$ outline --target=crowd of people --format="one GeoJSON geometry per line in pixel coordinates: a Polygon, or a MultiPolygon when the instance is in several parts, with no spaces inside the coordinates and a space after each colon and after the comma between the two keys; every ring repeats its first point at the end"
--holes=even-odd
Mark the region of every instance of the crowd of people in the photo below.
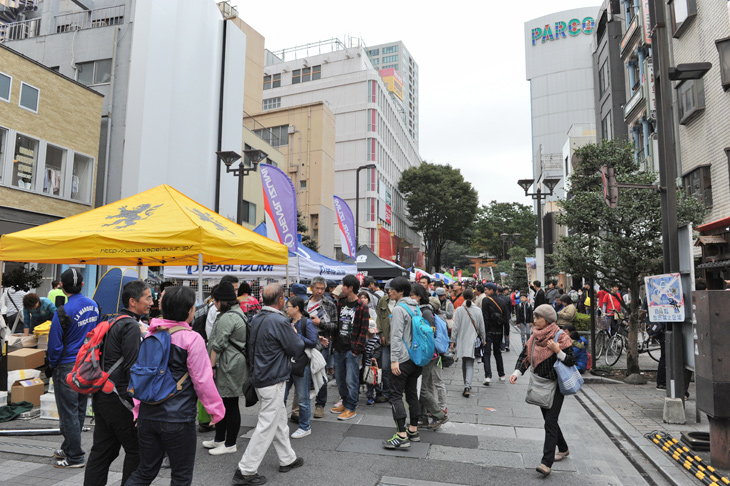
{"type": "MultiPolygon", "coordinates": [[[[528,368],[544,379],[556,381],[553,365],[557,360],[585,371],[588,345],[572,326],[577,313],[591,308],[585,288],[565,292],[552,281],[545,291],[537,280],[527,289],[508,289],[492,282],[475,284],[456,282],[449,285],[423,276],[415,283],[401,276],[382,284],[372,278],[347,275],[338,283],[320,277],[285,288],[277,283],[264,286],[258,299],[249,284],[227,274],[212,290],[206,303],[196,306],[194,290],[164,282],[154,302],[152,290],[143,280],[126,283],[122,295],[123,310],[106,332],[101,363],[115,392],[92,394],[96,425],[88,462],[81,446],[80,434],[86,412],[87,396],[72,389],[65,383],[88,332],[102,320],[96,302],[82,295],[83,277],[72,268],[62,274],[54,300],[29,293],[22,296],[23,326],[29,332],[43,320],[52,319],[48,348],[49,364],[47,373],[54,378],[63,444],[54,453],[56,468],[87,467],[84,485],[106,485],[110,465],[124,448],[123,485],[151,484],[162,467],[171,467],[172,484],[191,484],[198,436],[214,430],[214,435],[201,443],[211,456],[236,453],[241,420],[240,403],[248,383],[254,390],[260,406],[257,425],[234,474],[233,484],[264,484],[266,479],[257,469],[273,441],[282,473],[303,465],[290,442],[311,435],[328,408],[341,422],[357,417],[361,391],[367,407],[389,402],[395,424],[394,435],[383,439],[385,449],[403,449],[420,440],[419,427],[436,431],[449,420],[443,368],[460,359],[463,379],[463,397],[470,398],[476,365],[483,365],[485,387],[494,379],[508,380],[502,355],[514,346],[522,351],[509,380],[513,384],[528,368]],[[159,403],[139,401],[130,382],[144,340],[161,333],[169,334],[170,349],[167,368],[178,389],[159,403]],[[448,351],[434,352],[429,361],[417,366],[411,356],[415,315],[425,320],[435,333],[441,320],[448,330],[448,351]],[[512,323],[520,330],[520,344],[509,342],[512,323]],[[290,435],[287,421],[299,424],[290,435]],[[291,414],[287,414],[288,395],[292,394],[291,414]],[[158,316],[142,324],[156,308],[158,316]],[[309,390],[315,391],[313,409],[309,390]],[[327,397],[333,389],[338,396],[327,397]]],[[[559,390],[550,406],[542,409],[546,433],[543,459],[537,471],[548,475],[553,464],[570,454],[557,420],[564,400],[559,390]]],[[[599,297],[605,313],[615,318],[627,303],[614,288],[599,297]]]]}

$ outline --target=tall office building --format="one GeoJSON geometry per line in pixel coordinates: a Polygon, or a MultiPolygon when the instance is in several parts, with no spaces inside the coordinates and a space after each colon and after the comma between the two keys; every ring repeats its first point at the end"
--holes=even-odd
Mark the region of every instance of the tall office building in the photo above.
{"type": "Polygon", "coordinates": [[[401,93],[394,92],[395,102],[403,108],[402,115],[407,127],[409,136],[413,139],[417,148],[419,137],[419,72],[418,65],[401,40],[397,42],[368,46],[367,52],[374,67],[379,70],[384,78],[401,75],[402,89],[401,93]]]}

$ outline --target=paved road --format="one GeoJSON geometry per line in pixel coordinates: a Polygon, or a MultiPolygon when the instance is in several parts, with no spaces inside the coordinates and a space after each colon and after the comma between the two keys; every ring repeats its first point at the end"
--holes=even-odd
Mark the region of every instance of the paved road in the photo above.
{"type": "MultiPolygon", "coordinates": [[[[534,469],[540,462],[543,436],[543,423],[539,409],[524,402],[527,380],[523,378],[516,386],[497,381],[488,387],[475,385],[470,399],[462,397],[461,367],[458,363],[445,371],[449,396],[448,406],[450,421],[437,432],[422,431],[423,440],[408,451],[388,451],[382,448],[381,441],[395,433],[390,408],[386,403],[368,407],[361,398],[356,418],[348,422],[338,422],[335,415],[327,413],[324,419],[312,419],[312,435],[293,442],[294,449],[306,460],[304,466],[287,474],[277,473],[278,463],[273,449],[268,452],[258,472],[268,477],[268,484],[374,485],[449,484],[462,485],[543,484],[547,481],[563,485],[663,485],[668,484],[650,463],[644,460],[583,394],[567,398],[561,416],[561,425],[571,450],[569,458],[555,465],[553,475],[543,480],[534,469]]],[[[0,436],[0,482],[16,485],[37,484],[62,486],[82,484],[83,470],[59,470],[51,467],[50,453],[60,442],[58,437],[9,438],[0,436]]],[[[256,422],[256,407],[243,410],[241,437],[237,454],[212,457],[199,445],[193,485],[228,484],[256,422]]],[[[113,465],[109,484],[120,484],[121,462],[119,458],[113,465]]],[[[48,427],[58,424],[50,421],[35,420],[22,424],[13,421],[12,426],[48,427]]],[[[506,369],[511,370],[518,355],[514,349],[505,358],[506,369]]],[[[169,470],[163,470],[154,484],[169,484],[169,470]]],[[[90,449],[92,434],[86,431],[82,440],[86,450],[90,449]]],[[[200,441],[210,438],[211,434],[201,434],[200,441]]],[[[336,389],[331,385],[330,404],[336,389]]],[[[481,369],[475,379],[484,375],[481,369]]]]}

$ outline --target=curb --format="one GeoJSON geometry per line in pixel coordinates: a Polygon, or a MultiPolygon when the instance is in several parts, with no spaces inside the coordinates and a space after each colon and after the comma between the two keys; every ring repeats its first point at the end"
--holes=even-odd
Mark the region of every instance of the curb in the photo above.
{"type": "Polygon", "coordinates": [[[592,375],[587,377],[585,373],[583,376],[584,380],[584,384],[609,384],[613,385],[620,384],[625,384],[624,382],[617,380],[609,378],[592,375]]]}
{"type": "MultiPolygon", "coordinates": [[[[584,396],[604,414],[608,419],[627,439],[662,475],[669,483],[675,486],[685,486],[687,482],[678,482],[676,478],[678,466],[667,457],[655,444],[648,440],[630,424],[603,399],[594,391],[587,387],[581,389],[584,396]]],[[[686,477],[683,473],[680,477],[684,478],[686,477]]]]}

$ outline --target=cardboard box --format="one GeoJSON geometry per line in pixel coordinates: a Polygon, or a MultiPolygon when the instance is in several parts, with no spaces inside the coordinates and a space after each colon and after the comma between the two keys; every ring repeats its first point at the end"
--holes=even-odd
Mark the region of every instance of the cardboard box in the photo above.
{"type": "Polygon", "coordinates": [[[44,366],[46,352],[45,350],[41,350],[29,348],[24,348],[12,352],[8,354],[8,370],[33,369],[44,366]]]}
{"type": "Polygon", "coordinates": [[[44,382],[39,378],[36,378],[28,380],[16,381],[11,388],[11,401],[17,403],[17,402],[26,401],[34,404],[34,406],[40,406],[41,404],[40,398],[44,394],[45,388],[44,382]]]}

